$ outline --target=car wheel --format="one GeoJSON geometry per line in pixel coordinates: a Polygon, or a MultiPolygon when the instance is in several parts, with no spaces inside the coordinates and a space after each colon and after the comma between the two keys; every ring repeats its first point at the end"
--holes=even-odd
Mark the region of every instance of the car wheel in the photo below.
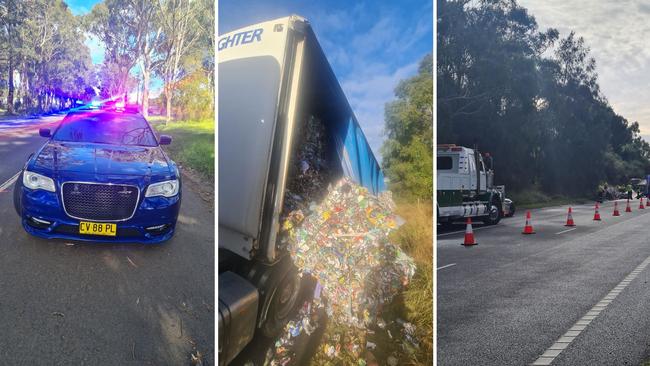
{"type": "Polygon", "coordinates": [[[300,289],[300,278],[298,275],[297,269],[294,267],[288,271],[284,277],[277,286],[269,307],[267,318],[261,329],[264,335],[268,337],[275,337],[280,332],[287,322],[295,307],[300,289]]]}
{"type": "Polygon", "coordinates": [[[18,216],[22,217],[22,201],[21,203],[22,195],[22,173],[21,173],[18,178],[14,186],[13,195],[14,206],[15,210],[18,215],[18,216]]]}

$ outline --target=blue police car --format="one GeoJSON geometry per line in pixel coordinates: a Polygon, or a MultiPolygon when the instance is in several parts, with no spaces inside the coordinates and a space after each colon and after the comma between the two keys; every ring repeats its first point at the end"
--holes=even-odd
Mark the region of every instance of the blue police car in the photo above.
{"type": "Polygon", "coordinates": [[[54,130],[40,129],[40,135],[48,138],[47,142],[28,159],[14,189],[14,202],[16,210],[21,217],[24,229],[30,234],[41,237],[117,243],[160,243],[173,237],[181,202],[181,177],[177,166],[166,154],[160,146],[171,143],[171,137],[164,135],[157,138],[149,124],[140,114],[114,110],[80,110],[69,113],[54,130]]]}

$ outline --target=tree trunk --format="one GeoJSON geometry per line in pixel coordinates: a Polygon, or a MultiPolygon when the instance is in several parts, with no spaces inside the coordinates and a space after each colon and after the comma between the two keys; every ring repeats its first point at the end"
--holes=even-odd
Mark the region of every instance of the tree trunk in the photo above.
{"type": "Polygon", "coordinates": [[[13,72],[14,74],[13,66],[11,48],[9,52],[10,52],[8,62],[8,83],[7,110],[8,115],[14,114],[14,87],[13,72]]]}
{"type": "Polygon", "coordinates": [[[142,101],[142,113],[145,118],[148,118],[149,96],[149,89],[150,71],[147,66],[143,64],[142,67],[143,80],[142,101]]]}
{"type": "Polygon", "coordinates": [[[165,89],[166,107],[166,123],[169,123],[171,120],[171,106],[172,92],[169,87],[165,89]]]}

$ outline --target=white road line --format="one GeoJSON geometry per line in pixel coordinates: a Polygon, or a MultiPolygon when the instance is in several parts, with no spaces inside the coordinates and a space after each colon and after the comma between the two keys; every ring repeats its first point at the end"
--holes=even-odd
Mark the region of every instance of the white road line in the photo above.
{"type": "Polygon", "coordinates": [[[1,185],[0,186],[0,193],[4,192],[4,191],[12,185],[17,179],[21,172],[20,171],[17,173],[12,177],[1,185]]]}
{"type": "Polygon", "coordinates": [[[572,231],[577,229],[577,227],[573,227],[575,228],[571,228],[566,230],[560,231],[562,232],[558,232],[555,234],[561,234],[572,231]]]}
{"type": "Polygon", "coordinates": [[[456,263],[451,263],[453,264],[449,264],[438,268],[436,269],[439,270],[450,267],[456,265],[456,263]]]}
{"type": "Polygon", "coordinates": [[[602,299],[595,305],[562,336],[537,359],[532,365],[551,365],[554,359],[565,349],[570,345],[575,338],[579,336],[582,331],[588,326],[590,322],[594,320],[638,275],[642,271],[650,264],[650,257],[648,257],[631,272],[613,289],[602,299]]]}
{"type": "MultiPolygon", "coordinates": [[[[499,227],[499,225],[490,225],[488,226],[483,226],[475,228],[473,228],[473,231],[475,231],[490,228],[499,227]]],[[[461,230],[463,231],[458,231],[440,234],[437,235],[437,237],[447,236],[449,235],[461,233],[465,233],[465,230],[461,230]]],[[[504,226],[506,225],[501,225],[504,226]]]]}

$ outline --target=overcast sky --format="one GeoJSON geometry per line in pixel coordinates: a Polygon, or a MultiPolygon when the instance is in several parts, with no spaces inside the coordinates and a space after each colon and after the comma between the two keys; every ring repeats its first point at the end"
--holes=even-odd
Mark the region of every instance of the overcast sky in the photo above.
{"type": "Polygon", "coordinates": [[[584,38],[596,61],[600,88],[616,112],[632,122],[639,121],[641,132],[646,141],[650,141],[650,21],[650,0],[603,0],[585,1],[549,0],[519,0],[519,4],[526,8],[536,19],[541,30],[551,27],[559,29],[561,38],[565,36],[572,30],[584,38]]]}

